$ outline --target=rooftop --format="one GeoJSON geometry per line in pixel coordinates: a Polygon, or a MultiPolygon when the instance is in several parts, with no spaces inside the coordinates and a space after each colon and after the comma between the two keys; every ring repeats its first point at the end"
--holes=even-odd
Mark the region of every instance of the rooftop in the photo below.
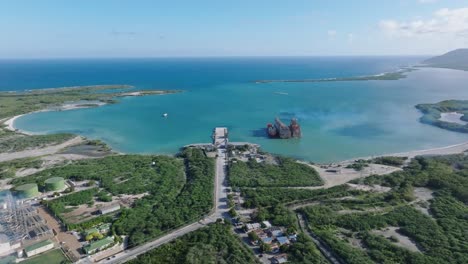
{"type": "Polygon", "coordinates": [[[287,237],[281,236],[282,237],[278,237],[276,238],[280,244],[281,245],[290,243],[289,242],[289,241],[287,237]]]}
{"type": "Polygon", "coordinates": [[[24,249],[27,252],[29,252],[48,245],[50,244],[54,244],[53,243],[50,239],[47,240],[45,240],[35,244],[29,246],[24,249]]]}
{"type": "Polygon", "coordinates": [[[110,205],[102,206],[102,207],[98,209],[102,211],[105,210],[110,210],[118,208],[120,208],[120,204],[110,204],[112,205],[110,205]]]}
{"type": "Polygon", "coordinates": [[[88,245],[84,247],[87,252],[96,250],[106,246],[114,242],[114,239],[111,237],[107,237],[100,240],[93,242],[92,242],[88,245]]]}
{"type": "Polygon", "coordinates": [[[62,181],[64,181],[64,178],[60,177],[53,177],[48,179],[44,182],[47,183],[54,183],[62,181]]]}

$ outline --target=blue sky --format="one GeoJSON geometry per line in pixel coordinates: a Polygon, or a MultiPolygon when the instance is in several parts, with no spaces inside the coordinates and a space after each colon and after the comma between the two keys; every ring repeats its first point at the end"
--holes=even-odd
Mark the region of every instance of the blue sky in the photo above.
{"type": "Polygon", "coordinates": [[[0,58],[75,57],[147,57],[170,56],[262,56],[341,55],[403,55],[436,54],[460,47],[468,47],[468,0],[356,0],[350,1],[326,0],[242,0],[230,1],[208,0],[187,1],[132,0],[83,0],[77,1],[55,0],[0,0],[0,58]]]}

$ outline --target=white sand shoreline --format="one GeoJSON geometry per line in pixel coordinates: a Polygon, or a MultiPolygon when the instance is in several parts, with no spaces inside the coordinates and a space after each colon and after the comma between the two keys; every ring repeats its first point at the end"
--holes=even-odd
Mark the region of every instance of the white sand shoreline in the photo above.
{"type": "Polygon", "coordinates": [[[106,105],[106,103],[100,102],[89,102],[83,103],[67,103],[57,107],[52,107],[24,114],[17,115],[8,119],[2,123],[6,125],[6,129],[15,132],[27,135],[35,135],[36,133],[31,132],[19,129],[14,126],[15,121],[19,118],[25,115],[42,112],[57,111],[67,111],[79,109],[98,107],[105,105],[106,105]],[[86,104],[93,104],[91,105],[84,105],[86,104]]]}
{"type": "Polygon", "coordinates": [[[342,161],[334,163],[351,163],[357,160],[361,159],[366,160],[375,158],[380,157],[387,157],[391,156],[398,157],[407,157],[409,160],[417,156],[444,155],[459,154],[464,152],[468,150],[468,142],[463,142],[463,143],[434,148],[410,151],[394,153],[383,154],[373,155],[375,156],[360,157],[342,161]]]}
{"type": "Polygon", "coordinates": [[[22,130],[20,130],[14,127],[14,124],[15,120],[25,115],[26,114],[20,114],[22,115],[18,115],[6,120],[3,124],[6,125],[6,129],[10,130],[11,131],[16,132],[27,135],[33,135],[33,133],[22,130]]]}

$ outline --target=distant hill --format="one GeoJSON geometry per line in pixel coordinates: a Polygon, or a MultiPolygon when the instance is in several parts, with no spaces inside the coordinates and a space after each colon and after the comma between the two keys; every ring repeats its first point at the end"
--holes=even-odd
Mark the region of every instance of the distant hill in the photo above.
{"type": "Polygon", "coordinates": [[[468,71],[468,49],[457,49],[440,56],[434,57],[422,62],[427,66],[441,68],[446,68],[462,70],[468,71]]]}

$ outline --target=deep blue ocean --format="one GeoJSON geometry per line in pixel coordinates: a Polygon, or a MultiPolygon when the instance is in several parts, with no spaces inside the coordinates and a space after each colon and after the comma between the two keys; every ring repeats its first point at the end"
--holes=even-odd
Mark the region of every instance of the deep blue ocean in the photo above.
{"type": "Polygon", "coordinates": [[[97,108],[67,111],[35,113],[21,117],[14,123],[17,128],[36,133],[73,132],[92,138],[102,139],[119,151],[131,153],[176,153],[181,146],[192,143],[209,141],[212,128],[216,126],[228,126],[232,141],[247,141],[261,144],[263,149],[271,152],[319,162],[328,162],[360,156],[365,156],[444,146],[467,141],[468,135],[451,132],[419,123],[418,119],[421,115],[413,106],[419,103],[426,103],[449,99],[468,99],[468,72],[442,69],[423,68],[408,74],[407,78],[396,81],[367,81],[312,83],[276,83],[256,84],[254,80],[273,79],[303,79],[344,77],[370,75],[393,71],[422,61],[424,57],[273,57],[269,58],[169,58],[147,59],[0,60],[0,90],[5,91],[87,85],[112,84],[128,84],[143,89],[178,89],[186,92],[172,95],[122,98],[120,103],[97,108]],[[302,127],[303,138],[292,140],[273,140],[265,137],[264,130],[266,123],[272,122],[276,115],[288,123],[290,118],[297,117],[302,127]],[[169,118],[162,118],[160,114],[168,112],[169,118]]]}

